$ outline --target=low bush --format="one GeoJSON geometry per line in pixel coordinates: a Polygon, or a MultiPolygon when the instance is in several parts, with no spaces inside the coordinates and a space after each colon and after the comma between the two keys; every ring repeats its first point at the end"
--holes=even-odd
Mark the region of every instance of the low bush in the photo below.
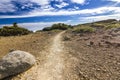
{"type": "Polygon", "coordinates": [[[14,25],[9,27],[10,26],[5,26],[2,28],[0,28],[0,36],[11,36],[24,35],[31,33],[33,31],[30,31],[27,29],[20,27],[17,26],[17,23],[14,27],[14,25]]]}
{"type": "Polygon", "coordinates": [[[43,28],[43,31],[47,31],[56,30],[66,30],[70,28],[73,28],[71,27],[73,26],[62,23],[57,23],[59,24],[54,24],[50,27],[47,27],[43,28]]]}
{"type": "Polygon", "coordinates": [[[68,25],[61,23],[57,23],[59,24],[53,24],[51,28],[53,31],[55,29],[64,30],[68,29],[68,25]]]}

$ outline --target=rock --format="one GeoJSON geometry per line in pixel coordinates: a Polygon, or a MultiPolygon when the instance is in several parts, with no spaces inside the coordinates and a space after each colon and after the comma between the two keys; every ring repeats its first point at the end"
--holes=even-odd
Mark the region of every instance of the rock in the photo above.
{"type": "Polygon", "coordinates": [[[98,46],[101,47],[102,46],[101,43],[102,42],[98,42],[98,46]]]}
{"type": "Polygon", "coordinates": [[[94,42],[91,41],[89,42],[85,45],[90,46],[94,45],[94,42]]]}
{"type": "Polygon", "coordinates": [[[25,71],[32,67],[35,63],[36,59],[35,61],[35,57],[30,54],[30,53],[18,50],[14,51],[9,53],[0,60],[0,79],[2,79],[10,76],[15,75],[17,74],[25,71]]]}
{"type": "Polygon", "coordinates": [[[112,36],[110,35],[105,35],[104,34],[103,39],[112,39],[112,36]]]}
{"type": "Polygon", "coordinates": [[[70,41],[71,40],[70,36],[64,36],[64,41],[70,41]]]}
{"type": "Polygon", "coordinates": [[[105,41],[106,44],[117,47],[120,47],[120,42],[118,41],[105,41]]]}
{"type": "Polygon", "coordinates": [[[107,32],[114,37],[119,36],[120,36],[120,28],[113,28],[115,29],[111,29],[110,31],[107,32]]]}
{"type": "Polygon", "coordinates": [[[15,49],[10,49],[9,52],[11,52],[15,51],[15,49]]]}
{"type": "Polygon", "coordinates": [[[90,39],[89,37],[88,37],[82,38],[86,41],[90,39]]]}

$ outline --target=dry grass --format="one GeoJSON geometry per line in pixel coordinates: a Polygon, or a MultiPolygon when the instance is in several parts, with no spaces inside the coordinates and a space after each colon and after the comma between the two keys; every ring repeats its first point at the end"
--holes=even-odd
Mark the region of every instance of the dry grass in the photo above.
{"type": "Polygon", "coordinates": [[[37,56],[39,52],[45,49],[47,47],[45,45],[49,43],[48,41],[50,38],[52,34],[53,36],[53,33],[47,32],[38,32],[40,33],[36,33],[22,36],[18,36],[4,37],[0,37],[0,58],[1,58],[8,53],[11,49],[20,50],[26,51],[29,52],[34,55],[37,56]]]}

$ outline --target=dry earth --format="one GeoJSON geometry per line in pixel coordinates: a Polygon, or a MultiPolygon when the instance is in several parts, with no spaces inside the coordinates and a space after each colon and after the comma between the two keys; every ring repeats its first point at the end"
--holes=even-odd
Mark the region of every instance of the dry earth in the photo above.
{"type": "Polygon", "coordinates": [[[64,67],[65,62],[64,64],[64,50],[63,52],[64,45],[63,45],[61,40],[62,36],[62,35],[64,32],[64,31],[51,38],[49,38],[49,41],[52,42],[46,45],[46,49],[45,49],[41,51],[39,51],[39,56],[37,57],[37,61],[35,65],[29,70],[12,78],[9,80],[64,80],[63,77],[64,79],[63,75],[64,67]]]}
{"type": "MultiPolygon", "coordinates": [[[[1,58],[5,55],[11,50],[12,50],[12,49],[25,51],[29,52],[34,55],[37,59],[38,60],[39,60],[37,63],[38,65],[38,62],[41,64],[43,63],[46,57],[45,57],[47,54],[44,54],[43,51],[45,52],[46,50],[46,53],[48,53],[47,51],[49,47],[49,45],[51,45],[52,38],[53,38],[56,33],[59,33],[57,32],[39,32],[41,33],[36,33],[28,35],[23,36],[19,36],[5,37],[1,37],[0,40],[0,58],[1,58]]],[[[7,78],[4,80],[9,80],[13,79],[20,80],[18,79],[22,77],[20,76],[24,74],[23,73],[14,78],[13,77],[7,78]]]]}
{"type": "MultiPolygon", "coordinates": [[[[120,49],[118,46],[117,48],[110,46],[111,47],[104,45],[106,46],[100,46],[96,45],[92,46],[89,46],[88,43],[90,40],[94,40],[97,42],[96,40],[99,39],[95,37],[99,35],[93,36],[95,34],[90,34],[86,36],[82,36],[78,34],[74,34],[71,32],[67,31],[67,32],[64,31],[59,33],[53,32],[37,33],[33,35],[34,36],[30,35],[27,36],[31,36],[33,37],[32,38],[24,36],[16,40],[20,40],[21,41],[17,41],[16,43],[18,42],[18,44],[21,43],[21,45],[14,49],[22,49],[22,50],[30,52],[37,57],[37,61],[35,65],[32,68],[25,72],[16,76],[10,78],[4,79],[7,80],[120,80],[120,49]],[[67,35],[68,39],[66,39],[66,37],[67,35]],[[91,39],[87,39],[90,37],[91,37],[91,39]],[[32,44],[32,48],[31,46],[32,44]]],[[[1,51],[5,48],[2,48],[2,50],[0,47],[1,51]]],[[[11,39],[11,37],[6,39],[11,39]]],[[[0,40],[1,43],[2,40],[0,40]]],[[[11,45],[10,49],[12,47],[11,45]]],[[[3,54],[1,55],[6,55],[4,54],[3,54]]],[[[3,38],[2,38],[1,39],[5,39],[3,38]]],[[[11,44],[10,42],[9,45],[11,44]]],[[[7,43],[6,46],[8,45],[7,43]]]]}
{"type": "MultiPolygon", "coordinates": [[[[69,69],[67,75],[69,72],[70,76],[68,76],[70,79],[67,80],[120,80],[120,46],[117,46],[117,47],[111,44],[106,44],[100,41],[103,41],[103,39],[106,40],[104,41],[108,40],[103,38],[106,35],[97,33],[89,34],[76,34],[70,31],[67,31],[64,35],[64,37],[68,37],[69,39],[65,41],[65,45],[68,51],[68,54],[71,55],[71,60],[69,57],[70,62],[72,62],[73,63],[68,65],[71,65],[71,68],[66,68],[69,69]],[[91,41],[95,44],[91,45],[90,45],[90,41],[91,41]],[[71,73],[73,77],[71,78],[71,73]],[[74,74],[75,76],[73,76],[74,74]],[[75,78],[76,76],[76,79],[75,78]]],[[[120,38],[117,40],[120,41],[120,38]]],[[[68,62],[69,64],[69,61],[68,62]]]]}

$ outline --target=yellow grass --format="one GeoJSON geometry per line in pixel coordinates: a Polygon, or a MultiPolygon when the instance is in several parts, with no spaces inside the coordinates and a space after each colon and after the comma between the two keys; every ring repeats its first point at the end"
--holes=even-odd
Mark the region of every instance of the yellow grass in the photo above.
{"type": "Polygon", "coordinates": [[[4,37],[0,37],[0,58],[1,58],[8,53],[11,49],[20,50],[26,51],[31,53],[36,56],[37,56],[39,52],[45,48],[45,44],[49,43],[46,41],[48,40],[50,36],[49,37],[48,33],[43,33],[45,32],[41,33],[36,33],[22,36],[18,36],[4,37]]]}

